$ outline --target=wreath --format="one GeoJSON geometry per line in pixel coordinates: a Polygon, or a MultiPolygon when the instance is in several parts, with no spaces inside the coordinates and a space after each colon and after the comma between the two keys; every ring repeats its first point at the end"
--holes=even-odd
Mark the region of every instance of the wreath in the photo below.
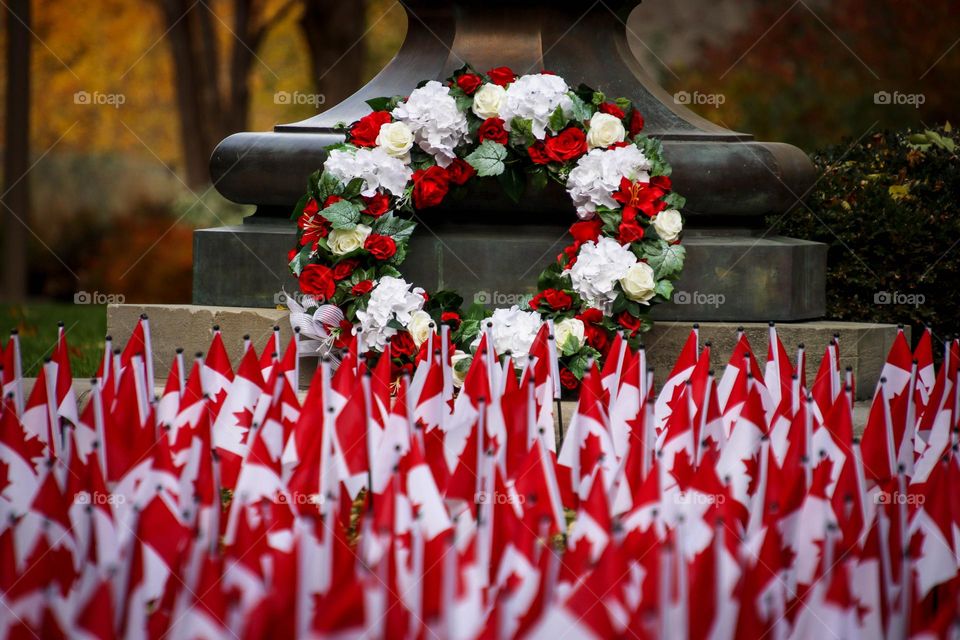
{"type": "Polygon", "coordinates": [[[584,85],[572,90],[562,78],[548,72],[519,76],[505,66],[478,73],[467,64],[444,82],[424,81],[406,97],[395,96],[367,100],[373,112],[349,125],[339,125],[346,141],[329,147],[323,169],[314,173],[292,216],[297,222],[297,245],[289,251],[289,265],[303,295],[290,308],[308,334],[321,339],[319,350],[345,349],[354,334],[360,351],[382,353],[389,349],[394,375],[410,371],[437,326],[448,325],[455,382],[466,371],[484,319],[490,318],[495,351],[509,352],[520,367],[544,319],[553,320],[563,387],[576,389],[590,360],[603,360],[617,331],[635,348],[652,323],[647,314],[655,304],[669,301],[685,258],[681,242],[683,197],[671,191],[670,169],[659,141],[643,135],[644,117],[629,99],[613,99],[584,85]],[[579,218],[568,230],[574,240],[538,278],[538,290],[525,309],[518,306],[492,311],[476,304],[464,310],[462,297],[448,290],[429,294],[402,279],[398,266],[404,261],[416,222],[409,218],[413,212],[440,204],[454,190],[477,178],[497,178],[508,196],[518,202],[528,183],[541,190],[551,179],[565,186],[579,218]]]}

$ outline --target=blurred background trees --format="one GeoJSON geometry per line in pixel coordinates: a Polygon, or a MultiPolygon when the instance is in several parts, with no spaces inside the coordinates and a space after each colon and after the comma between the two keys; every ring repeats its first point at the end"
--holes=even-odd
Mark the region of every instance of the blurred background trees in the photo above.
{"type": "MultiPolygon", "coordinates": [[[[15,132],[28,129],[30,150],[20,169],[4,164],[8,185],[29,169],[22,181],[31,205],[29,242],[18,241],[11,216],[3,218],[4,241],[28,247],[26,292],[34,298],[70,299],[79,290],[125,295],[126,301],[189,302],[192,228],[238,222],[250,210],[224,201],[209,183],[207,160],[214,145],[234,130],[267,130],[278,123],[300,120],[338,102],[373,76],[398,48],[406,29],[406,12],[395,0],[152,0],[136,3],[125,0],[18,0],[32,9],[31,57],[11,53],[17,31],[6,10],[0,37],[3,41],[4,152],[16,151],[15,132]],[[18,64],[30,70],[28,96],[7,96],[18,64]],[[29,126],[18,128],[15,105],[29,97],[29,126]],[[295,92],[311,95],[313,100],[282,100],[295,92]]],[[[797,145],[809,152],[887,128],[932,128],[956,117],[960,52],[956,2],[933,0],[920,4],[891,0],[747,0],[718,4],[704,0],[645,0],[630,17],[627,27],[632,50],[668,90],[724,95],[721,105],[690,105],[700,114],[724,126],[797,145]],[[877,104],[875,92],[923,95],[920,106],[877,104]]],[[[4,298],[15,292],[4,283],[4,298]]]]}

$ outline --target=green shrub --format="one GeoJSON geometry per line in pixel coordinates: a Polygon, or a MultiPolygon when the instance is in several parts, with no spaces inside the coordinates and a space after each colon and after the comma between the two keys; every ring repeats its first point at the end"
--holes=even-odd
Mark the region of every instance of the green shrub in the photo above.
{"type": "Polygon", "coordinates": [[[929,325],[940,335],[960,332],[960,165],[957,154],[960,143],[949,124],[938,130],[886,132],[855,142],[848,141],[812,155],[821,175],[808,198],[806,207],[800,206],[782,218],[772,217],[767,221],[776,233],[828,243],[827,316],[833,319],[929,325]]]}

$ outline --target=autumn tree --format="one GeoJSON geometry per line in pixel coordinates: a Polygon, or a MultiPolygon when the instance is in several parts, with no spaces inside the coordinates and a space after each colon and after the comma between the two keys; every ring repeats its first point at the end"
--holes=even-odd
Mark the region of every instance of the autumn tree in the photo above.
{"type": "Polygon", "coordinates": [[[6,6],[7,40],[5,114],[5,143],[4,147],[2,212],[4,240],[3,249],[3,297],[13,301],[22,301],[26,294],[28,227],[30,218],[29,207],[29,180],[25,178],[29,170],[30,46],[30,0],[9,0],[6,6]]]}

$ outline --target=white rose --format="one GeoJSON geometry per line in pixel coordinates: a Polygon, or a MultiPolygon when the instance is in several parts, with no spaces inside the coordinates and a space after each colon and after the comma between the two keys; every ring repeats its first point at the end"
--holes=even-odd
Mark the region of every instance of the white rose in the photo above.
{"type": "Polygon", "coordinates": [[[668,242],[672,242],[678,238],[683,228],[682,218],[678,210],[672,209],[660,212],[653,221],[653,225],[658,235],[664,240],[668,242]]]}
{"type": "Polygon", "coordinates": [[[474,94],[472,110],[474,114],[483,119],[499,117],[500,107],[506,93],[504,88],[496,84],[488,83],[480,87],[474,94]]]}
{"type": "Polygon", "coordinates": [[[588,132],[586,137],[589,148],[606,148],[613,144],[624,141],[626,134],[625,129],[620,119],[612,115],[604,113],[597,113],[590,119],[588,132]]]}
{"type": "Polygon", "coordinates": [[[406,160],[409,158],[408,154],[413,145],[414,139],[414,135],[408,126],[402,122],[384,123],[380,129],[375,143],[389,156],[406,160]]]}
{"type": "Polygon", "coordinates": [[[433,321],[429,314],[421,309],[412,314],[410,321],[407,325],[407,329],[414,341],[415,345],[419,348],[428,338],[432,330],[430,325],[433,321]]]}
{"type": "Polygon", "coordinates": [[[466,353],[457,349],[451,358],[451,370],[454,387],[462,387],[467,372],[472,362],[472,355],[466,353]]]}
{"type": "Polygon", "coordinates": [[[343,255],[360,248],[364,245],[366,239],[370,234],[372,230],[369,226],[358,224],[354,229],[335,229],[331,230],[328,236],[327,241],[331,251],[337,255],[343,255]]]}
{"type": "Polygon", "coordinates": [[[619,281],[623,289],[626,296],[631,300],[645,304],[655,295],[654,289],[656,285],[653,269],[647,264],[642,262],[638,262],[629,268],[626,274],[619,281]]]}
{"type": "Polygon", "coordinates": [[[577,352],[583,346],[585,333],[585,327],[581,320],[574,318],[569,318],[563,320],[555,325],[554,330],[554,335],[556,343],[559,349],[566,354],[577,352]]]}

